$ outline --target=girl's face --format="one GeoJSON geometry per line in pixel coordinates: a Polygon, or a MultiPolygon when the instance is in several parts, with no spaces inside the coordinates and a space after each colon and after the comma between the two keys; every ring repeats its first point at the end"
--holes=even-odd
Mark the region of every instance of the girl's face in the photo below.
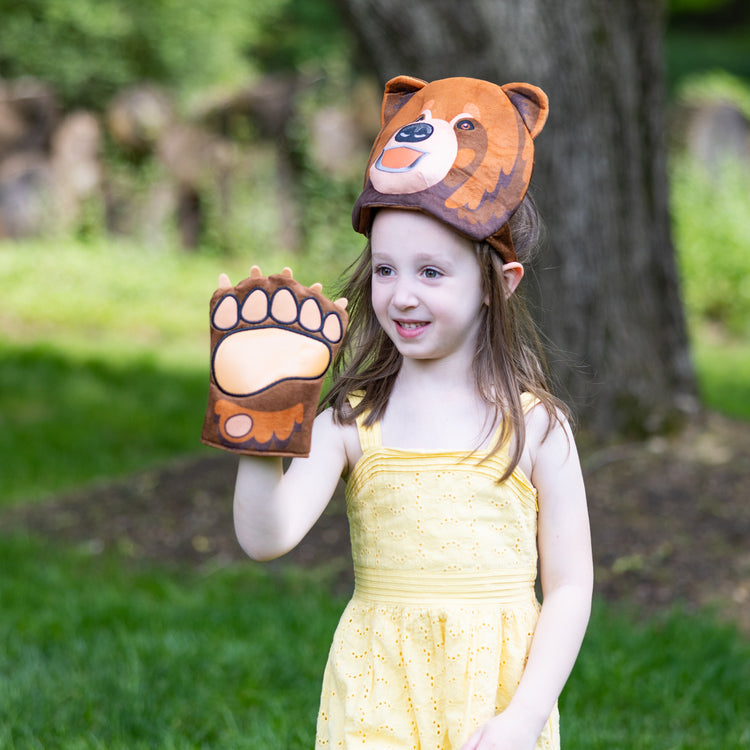
{"type": "Polygon", "coordinates": [[[473,244],[440,222],[420,212],[400,209],[383,209],[376,214],[371,231],[372,263],[372,305],[378,321],[401,354],[410,359],[431,360],[454,356],[467,356],[467,367],[473,357],[481,319],[480,312],[484,303],[480,270],[473,244]]]}

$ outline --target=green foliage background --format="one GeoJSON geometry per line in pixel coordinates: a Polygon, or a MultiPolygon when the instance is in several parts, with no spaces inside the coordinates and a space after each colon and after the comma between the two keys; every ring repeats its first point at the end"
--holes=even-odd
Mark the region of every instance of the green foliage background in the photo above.
{"type": "MultiPolygon", "coordinates": [[[[0,48],[0,70],[5,79],[34,75],[52,84],[67,104],[98,108],[120,88],[135,81],[152,80],[186,93],[202,86],[237,82],[255,71],[300,69],[311,62],[351,55],[352,47],[337,5],[331,0],[196,0],[187,3],[176,0],[1,0],[0,5],[3,39],[0,48]]],[[[742,7],[736,0],[669,0],[671,18],[695,23],[742,7]]]]}
{"type": "Polygon", "coordinates": [[[50,83],[66,105],[100,109],[120,88],[141,80],[158,82],[186,96],[202,87],[238,83],[260,69],[296,68],[307,60],[325,58],[346,43],[341,24],[331,4],[325,0],[310,2],[302,0],[178,0],[3,0],[0,4],[2,43],[0,47],[0,70],[5,79],[34,76],[50,83]]]}

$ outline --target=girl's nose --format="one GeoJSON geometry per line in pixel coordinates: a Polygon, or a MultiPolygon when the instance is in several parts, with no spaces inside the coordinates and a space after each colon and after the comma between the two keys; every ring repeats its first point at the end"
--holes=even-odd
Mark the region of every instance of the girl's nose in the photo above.
{"type": "Polygon", "coordinates": [[[407,278],[401,277],[396,283],[392,295],[392,302],[394,306],[400,309],[409,309],[418,306],[418,301],[411,280],[407,278]]]}

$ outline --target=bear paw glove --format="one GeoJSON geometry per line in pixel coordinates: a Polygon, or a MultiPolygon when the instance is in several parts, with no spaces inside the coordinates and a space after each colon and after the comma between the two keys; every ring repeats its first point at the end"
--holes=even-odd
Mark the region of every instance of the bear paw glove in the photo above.
{"type": "Polygon", "coordinates": [[[263,277],[259,268],[253,265],[248,278],[233,286],[224,273],[210,302],[211,366],[208,404],[201,436],[202,443],[241,454],[268,456],[309,456],[312,429],[324,376],[342,341],[348,321],[345,298],[332,302],[322,295],[320,283],[305,287],[293,279],[292,271],[286,267],[280,274],[263,277]]]}

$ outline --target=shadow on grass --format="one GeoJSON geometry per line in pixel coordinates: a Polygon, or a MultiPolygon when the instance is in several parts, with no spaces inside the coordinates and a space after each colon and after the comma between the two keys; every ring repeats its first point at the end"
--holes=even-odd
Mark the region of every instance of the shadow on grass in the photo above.
{"type": "Polygon", "coordinates": [[[206,401],[207,373],[195,371],[166,371],[144,357],[117,362],[72,358],[47,346],[36,345],[29,347],[0,343],[0,453],[3,457],[3,469],[0,475],[0,504],[31,499],[100,478],[121,475],[200,448],[199,438],[206,401]]]}

